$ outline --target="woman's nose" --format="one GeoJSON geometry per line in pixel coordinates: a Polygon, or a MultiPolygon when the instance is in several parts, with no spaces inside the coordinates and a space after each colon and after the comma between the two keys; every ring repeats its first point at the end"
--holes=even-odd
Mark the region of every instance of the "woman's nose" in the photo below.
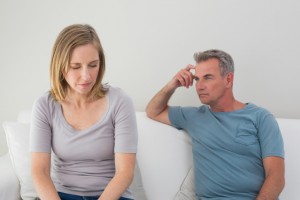
{"type": "Polygon", "coordinates": [[[89,68],[83,68],[81,74],[82,79],[87,80],[91,79],[90,78],[90,73],[88,69],[89,68]]]}

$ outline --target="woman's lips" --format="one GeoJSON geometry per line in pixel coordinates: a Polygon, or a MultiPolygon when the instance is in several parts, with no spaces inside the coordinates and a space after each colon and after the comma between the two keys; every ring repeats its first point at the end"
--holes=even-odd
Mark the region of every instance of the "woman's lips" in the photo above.
{"type": "Polygon", "coordinates": [[[85,88],[89,87],[91,83],[81,83],[83,84],[78,84],[80,87],[85,88]]]}

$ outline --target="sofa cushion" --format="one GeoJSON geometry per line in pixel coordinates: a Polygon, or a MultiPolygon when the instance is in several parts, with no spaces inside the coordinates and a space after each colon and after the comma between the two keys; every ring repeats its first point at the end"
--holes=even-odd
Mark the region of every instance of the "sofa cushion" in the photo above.
{"type": "Polygon", "coordinates": [[[195,184],[194,171],[194,167],[191,167],[180,188],[180,189],[176,195],[177,196],[173,199],[176,200],[197,200],[197,198],[195,192],[195,184]]]}
{"type": "Polygon", "coordinates": [[[21,190],[21,196],[23,200],[27,200],[34,199],[37,195],[34,188],[31,176],[31,164],[29,158],[30,157],[29,150],[29,124],[24,124],[16,122],[4,122],[3,127],[5,131],[9,153],[11,160],[13,168],[20,182],[21,190]]]}
{"type": "Polygon", "coordinates": [[[18,178],[16,176],[12,166],[11,161],[9,154],[9,153],[6,154],[0,157],[0,183],[0,199],[3,200],[20,200],[20,187],[18,178]]]}

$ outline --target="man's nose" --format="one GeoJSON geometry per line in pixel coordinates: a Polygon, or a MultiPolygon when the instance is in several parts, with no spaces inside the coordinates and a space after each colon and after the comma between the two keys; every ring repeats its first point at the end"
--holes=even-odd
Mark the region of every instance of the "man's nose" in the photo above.
{"type": "Polygon", "coordinates": [[[199,79],[196,83],[196,86],[197,90],[203,90],[205,87],[205,85],[202,80],[199,79]]]}
{"type": "Polygon", "coordinates": [[[201,80],[199,80],[201,79],[197,80],[196,84],[196,88],[199,89],[203,88],[203,85],[201,80]]]}

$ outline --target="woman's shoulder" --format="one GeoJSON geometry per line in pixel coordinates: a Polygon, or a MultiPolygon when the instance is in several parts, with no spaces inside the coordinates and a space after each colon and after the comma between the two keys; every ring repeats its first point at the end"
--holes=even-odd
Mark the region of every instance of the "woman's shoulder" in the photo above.
{"type": "Polygon", "coordinates": [[[36,102],[40,103],[41,104],[46,104],[50,102],[53,102],[54,100],[54,99],[50,91],[48,91],[44,93],[39,96],[36,100],[36,102]]]}
{"type": "Polygon", "coordinates": [[[124,96],[122,97],[128,96],[124,90],[122,88],[113,86],[109,86],[108,92],[110,96],[115,97],[120,97],[124,96]]]}
{"type": "Polygon", "coordinates": [[[37,98],[34,103],[34,107],[39,107],[45,109],[45,108],[49,108],[54,107],[54,106],[57,102],[53,97],[50,91],[48,91],[44,93],[37,98]]]}
{"type": "Polygon", "coordinates": [[[110,105],[126,105],[133,104],[133,100],[132,99],[122,88],[118,87],[114,87],[110,86],[108,93],[107,92],[109,103],[110,101],[110,105]]]}

